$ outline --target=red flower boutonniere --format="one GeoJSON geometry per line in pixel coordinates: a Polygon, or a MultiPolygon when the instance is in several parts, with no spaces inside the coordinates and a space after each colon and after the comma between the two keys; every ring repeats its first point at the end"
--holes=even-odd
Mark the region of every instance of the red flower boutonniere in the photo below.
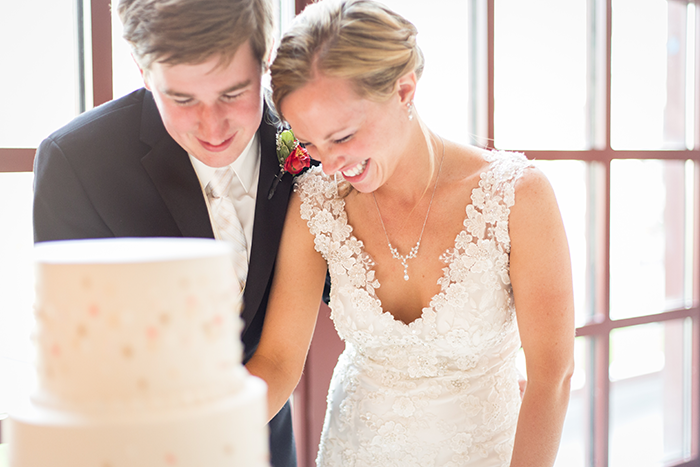
{"type": "Polygon", "coordinates": [[[310,166],[311,159],[307,151],[296,139],[292,131],[288,129],[278,132],[276,136],[276,150],[277,156],[280,166],[280,171],[276,176],[267,198],[271,199],[276,189],[277,185],[286,171],[293,175],[297,175],[310,166]]]}

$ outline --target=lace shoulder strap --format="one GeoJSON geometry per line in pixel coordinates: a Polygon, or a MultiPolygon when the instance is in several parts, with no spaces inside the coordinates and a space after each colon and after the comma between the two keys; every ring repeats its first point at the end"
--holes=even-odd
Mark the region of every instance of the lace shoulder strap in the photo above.
{"type": "Polygon", "coordinates": [[[482,176],[481,187],[485,193],[497,198],[508,208],[512,207],[515,203],[514,192],[514,188],[517,181],[523,174],[527,168],[534,166],[532,161],[528,160],[524,154],[515,152],[501,151],[491,151],[485,154],[485,158],[490,164],[490,168],[482,176]]]}
{"type": "Polygon", "coordinates": [[[473,192],[472,196],[473,206],[469,206],[467,210],[468,218],[481,218],[487,228],[484,234],[484,238],[494,238],[502,247],[505,252],[510,252],[510,242],[508,220],[510,209],[515,203],[515,185],[517,181],[523,174],[527,168],[534,165],[521,153],[501,151],[490,151],[484,156],[491,166],[482,174],[478,189],[473,192]]]}
{"type": "Polygon", "coordinates": [[[338,232],[347,230],[347,218],[344,207],[344,200],[338,196],[338,191],[334,179],[323,173],[321,167],[317,166],[307,171],[295,181],[295,191],[299,194],[301,201],[300,213],[302,219],[306,220],[311,233],[316,237],[315,247],[327,260],[332,238],[337,241],[338,232]]]}
{"type": "MultiPolygon", "coordinates": [[[[296,178],[294,188],[295,192],[299,193],[303,203],[310,202],[312,198],[317,198],[320,194],[323,199],[325,194],[334,182],[332,178],[324,174],[320,166],[312,166],[311,168],[296,178]]],[[[335,189],[333,189],[333,194],[335,194],[335,189]]],[[[318,201],[323,201],[319,199],[318,201]]]]}

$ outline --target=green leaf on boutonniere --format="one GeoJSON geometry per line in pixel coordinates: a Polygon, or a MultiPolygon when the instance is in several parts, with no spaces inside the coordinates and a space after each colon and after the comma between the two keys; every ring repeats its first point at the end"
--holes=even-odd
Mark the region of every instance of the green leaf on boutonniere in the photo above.
{"type": "Polygon", "coordinates": [[[284,163],[295,148],[298,143],[297,142],[292,131],[290,130],[284,130],[278,134],[277,141],[277,154],[278,160],[281,166],[284,166],[284,163]]]}

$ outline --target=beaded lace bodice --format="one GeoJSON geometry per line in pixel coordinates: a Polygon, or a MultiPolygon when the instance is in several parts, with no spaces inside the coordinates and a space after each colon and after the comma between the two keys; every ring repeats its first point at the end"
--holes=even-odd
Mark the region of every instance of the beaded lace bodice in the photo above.
{"type": "Polygon", "coordinates": [[[509,277],[510,240],[508,226],[509,208],[515,204],[515,183],[530,163],[522,154],[490,151],[484,155],[490,166],[482,174],[467,206],[462,230],[455,239],[454,246],[440,256],[445,265],[439,282],[440,289],[416,321],[406,324],[384,311],[374,291],[381,285],[375,276],[373,260],[364,250],[347,221],[344,199],[338,197],[334,181],[317,168],[306,173],[298,182],[297,189],[302,201],[301,214],[315,238],[315,247],[327,261],[332,282],[330,308],[336,330],[347,345],[334,372],[328,398],[328,409],[317,463],[324,466],[506,466],[509,462],[520,400],[514,358],[520,345],[509,277]]]}

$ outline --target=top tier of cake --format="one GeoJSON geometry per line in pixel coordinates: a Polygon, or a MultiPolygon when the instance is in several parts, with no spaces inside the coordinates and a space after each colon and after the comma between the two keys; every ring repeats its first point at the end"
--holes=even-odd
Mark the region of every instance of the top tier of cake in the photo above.
{"type": "Polygon", "coordinates": [[[241,364],[240,319],[241,295],[233,268],[230,247],[224,242],[202,239],[178,239],[130,238],[63,241],[42,243],[36,246],[36,300],[35,304],[38,387],[32,398],[35,403],[56,408],[77,409],[120,410],[159,406],[166,407],[207,400],[232,393],[240,387],[245,370],[241,364]]]}

